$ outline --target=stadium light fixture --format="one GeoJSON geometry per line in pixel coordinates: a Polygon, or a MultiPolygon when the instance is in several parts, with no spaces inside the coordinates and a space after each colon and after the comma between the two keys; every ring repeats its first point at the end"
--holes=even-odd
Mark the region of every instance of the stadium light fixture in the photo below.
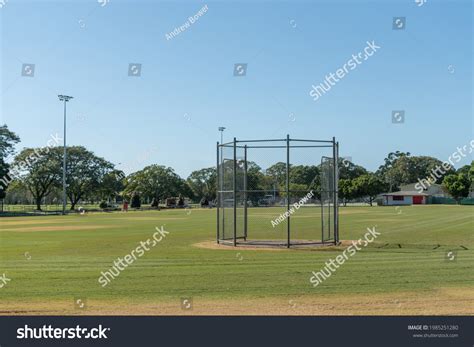
{"type": "Polygon", "coordinates": [[[224,127],[218,127],[219,132],[220,130],[221,136],[221,145],[223,142],[223,133],[226,128],[224,127]]]}

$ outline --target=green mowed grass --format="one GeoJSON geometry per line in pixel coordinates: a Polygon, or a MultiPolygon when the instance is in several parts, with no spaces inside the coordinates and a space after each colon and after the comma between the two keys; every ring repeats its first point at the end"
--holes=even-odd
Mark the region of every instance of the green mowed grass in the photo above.
{"type": "MultiPolygon", "coordinates": [[[[474,240],[473,235],[474,211],[472,206],[431,206],[384,207],[340,207],[341,240],[358,240],[374,225],[381,234],[375,242],[354,255],[327,280],[315,288],[310,283],[311,272],[320,270],[327,260],[340,254],[344,249],[293,250],[281,251],[197,248],[194,244],[215,239],[216,209],[171,210],[119,213],[103,213],[63,216],[2,218],[0,236],[0,273],[11,279],[0,291],[0,299],[5,302],[15,302],[67,300],[77,297],[108,301],[175,301],[181,297],[212,299],[266,298],[294,295],[315,295],[337,293],[345,295],[430,290],[447,287],[474,288],[474,240]],[[101,272],[111,268],[114,260],[128,254],[142,242],[151,239],[156,227],[162,227],[170,234],[128,267],[104,289],[98,282],[101,272]],[[446,261],[446,253],[455,249],[458,257],[453,261],[446,261]]],[[[271,227],[270,220],[277,217],[282,210],[277,208],[249,208],[249,233],[256,238],[285,238],[285,226],[271,227]]],[[[320,233],[320,210],[308,206],[299,210],[292,218],[295,235],[306,239],[317,238],[320,233]]]]}

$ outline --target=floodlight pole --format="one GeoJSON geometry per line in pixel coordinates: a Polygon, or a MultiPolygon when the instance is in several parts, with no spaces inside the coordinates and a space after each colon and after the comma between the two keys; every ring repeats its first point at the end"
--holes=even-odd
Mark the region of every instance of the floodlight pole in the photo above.
{"type": "Polygon", "coordinates": [[[217,227],[217,236],[216,234],[217,239],[217,243],[219,244],[220,232],[219,227],[220,229],[220,218],[219,214],[220,206],[220,188],[221,190],[220,183],[220,177],[219,173],[220,169],[219,162],[219,142],[217,142],[217,148],[216,146],[217,152],[217,163],[216,170],[217,178],[216,183],[217,187],[216,192],[216,201],[217,219],[216,223],[217,227]]]}
{"type": "Polygon", "coordinates": [[[234,241],[233,239],[234,248],[237,244],[237,224],[236,226],[237,220],[236,216],[237,212],[237,205],[236,207],[237,200],[236,193],[237,195],[236,172],[237,168],[236,147],[237,141],[235,137],[234,136],[233,147],[233,235],[234,241]]]}
{"type": "MultiPolygon", "coordinates": [[[[218,129],[220,132],[221,136],[220,141],[221,139],[220,144],[222,145],[224,143],[223,140],[223,133],[226,128],[221,126],[222,127],[218,127],[218,129]]],[[[221,146],[221,162],[223,160],[222,156],[222,152],[223,150],[221,146]]]]}
{"type": "Polygon", "coordinates": [[[223,144],[223,133],[226,128],[224,127],[218,127],[219,132],[220,130],[221,136],[221,142],[219,143],[223,144]]]}
{"type": "Polygon", "coordinates": [[[339,190],[338,186],[339,174],[339,144],[340,143],[336,142],[336,161],[337,165],[336,170],[335,184],[336,206],[335,214],[336,218],[335,223],[335,237],[336,245],[339,241],[339,198],[338,194],[339,190]]]}
{"type": "Polygon", "coordinates": [[[60,95],[58,95],[59,100],[64,102],[64,119],[63,140],[63,176],[62,180],[63,186],[63,203],[62,214],[65,215],[66,211],[67,198],[66,193],[66,163],[67,159],[66,158],[67,154],[66,145],[66,103],[73,98],[72,96],[60,95]]]}
{"type": "Polygon", "coordinates": [[[290,176],[289,178],[290,172],[290,139],[289,134],[287,134],[286,143],[287,154],[286,173],[286,184],[287,206],[287,211],[288,215],[287,220],[287,248],[290,248],[290,212],[289,214],[290,208],[290,191],[289,187],[290,183],[290,176]]]}
{"type": "Polygon", "coordinates": [[[248,195],[247,191],[248,189],[247,185],[248,183],[247,176],[248,172],[247,153],[247,145],[245,145],[244,148],[244,239],[246,242],[247,236],[247,224],[248,220],[247,215],[248,211],[247,210],[247,203],[248,195]]]}
{"type": "Polygon", "coordinates": [[[337,244],[337,202],[338,204],[337,197],[338,199],[337,194],[338,194],[337,189],[337,179],[338,165],[337,152],[336,145],[337,147],[336,141],[334,136],[332,140],[333,146],[333,184],[332,188],[333,192],[333,223],[334,243],[337,244]]]}

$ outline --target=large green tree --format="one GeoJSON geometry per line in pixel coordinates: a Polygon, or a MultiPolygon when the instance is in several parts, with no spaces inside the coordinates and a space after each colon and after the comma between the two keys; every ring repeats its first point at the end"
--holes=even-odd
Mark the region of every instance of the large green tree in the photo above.
{"type": "Polygon", "coordinates": [[[123,171],[115,169],[109,172],[105,173],[100,180],[97,191],[91,193],[101,200],[105,200],[114,199],[124,190],[125,184],[124,179],[125,175],[123,171]]]}
{"type": "Polygon", "coordinates": [[[27,188],[32,195],[35,201],[37,210],[41,210],[42,199],[53,191],[54,187],[60,183],[61,171],[61,163],[54,150],[55,149],[44,148],[24,148],[15,158],[12,166],[15,168],[15,174],[23,186],[27,188]]]}
{"type": "Polygon", "coordinates": [[[468,176],[470,180],[470,190],[472,191],[474,187],[474,161],[472,161],[469,169],[468,176]]]}
{"type": "Polygon", "coordinates": [[[468,178],[472,181],[474,181],[474,161],[471,161],[471,164],[460,167],[456,172],[458,174],[462,173],[468,175],[468,178]]]}
{"type": "Polygon", "coordinates": [[[348,205],[347,204],[347,201],[351,200],[357,197],[357,193],[356,188],[354,184],[354,180],[352,179],[351,179],[344,178],[339,180],[338,195],[339,197],[342,201],[344,206],[348,205]]]}
{"type": "Polygon", "coordinates": [[[419,180],[432,178],[433,183],[441,184],[445,176],[455,172],[454,168],[448,163],[443,164],[443,162],[435,158],[427,156],[410,156],[409,153],[405,153],[399,152],[391,161],[386,159],[386,164],[380,167],[377,173],[383,180],[389,184],[389,192],[398,189],[400,185],[406,184],[415,183],[419,180]]]}
{"type": "Polygon", "coordinates": [[[13,132],[8,129],[7,125],[2,125],[4,126],[0,126],[0,190],[6,190],[8,184],[12,181],[13,177],[10,177],[9,172],[10,165],[6,162],[8,157],[14,152],[14,148],[15,144],[19,142],[20,138],[13,132]]]}
{"type": "Polygon", "coordinates": [[[444,189],[459,203],[461,199],[467,197],[469,193],[471,184],[468,174],[464,173],[457,174],[451,174],[444,177],[443,184],[444,189]]]}
{"type": "Polygon", "coordinates": [[[14,145],[20,141],[20,138],[13,132],[8,129],[7,125],[2,125],[4,126],[0,126],[0,155],[3,159],[10,155],[14,152],[14,145]]]}
{"type": "MultiPolygon", "coordinates": [[[[113,170],[114,165],[108,161],[102,158],[97,156],[92,152],[81,146],[72,146],[67,147],[66,164],[66,183],[67,187],[66,192],[71,205],[71,210],[74,210],[77,203],[83,198],[100,189],[100,186],[105,176],[113,170]]],[[[52,150],[56,155],[57,160],[62,161],[63,156],[63,152],[61,148],[57,147],[52,150]]]]}
{"type": "Polygon", "coordinates": [[[201,200],[203,198],[211,199],[212,200],[216,198],[216,189],[217,181],[216,183],[217,176],[215,167],[211,167],[209,168],[205,168],[198,170],[192,172],[187,179],[187,183],[193,192],[194,196],[197,200],[201,200]]]}
{"type": "Polygon", "coordinates": [[[286,181],[286,163],[280,162],[276,162],[278,163],[274,164],[265,170],[265,174],[270,180],[271,181],[275,183],[279,186],[284,186],[286,181]]]}
{"type": "Polygon", "coordinates": [[[348,159],[340,158],[339,161],[339,179],[354,179],[360,176],[368,173],[368,172],[364,167],[355,164],[349,160],[348,159]]]}
{"type": "Polygon", "coordinates": [[[384,160],[384,164],[379,167],[376,173],[377,176],[387,183],[389,188],[389,192],[391,192],[396,189],[397,189],[400,183],[401,179],[398,174],[398,170],[394,170],[395,163],[401,158],[410,156],[409,152],[394,151],[396,152],[390,152],[384,160]]]}
{"type": "Polygon", "coordinates": [[[25,187],[19,179],[14,179],[9,185],[7,191],[7,195],[4,201],[8,204],[28,204],[31,200],[31,194],[27,187],[25,187]]]}
{"type": "Polygon", "coordinates": [[[170,197],[183,196],[192,197],[192,191],[183,179],[176,174],[172,168],[154,164],[146,167],[143,169],[127,176],[126,183],[125,194],[132,197],[134,193],[140,194],[141,197],[148,200],[152,200],[153,198],[161,200],[170,197]]]}
{"type": "MultiPolygon", "coordinates": [[[[320,171],[318,166],[310,165],[290,165],[289,170],[289,176],[290,188],[294,190],[303,190],[307,191],[312,189],[317,190],[320,183],[320,171]]],[[[286,163],[278,162],[265,170],[265,178],[266,185],[269,185],[272,190],[274,186],[280,191],[285,191],[286,187],[286,180],[287,172],[286,163]]]]}
{"type": "Polygon", "coordinates": [[[376,175],[372,173],[368,173],[357,178],[353,180],[354,189],[355,197],[366,198],[368,203],[372,206],[373,202],[377,195],[385,191],[387,185],[376,175]]]}
{"type": "Polygon", "coordinates": [[[320,172],[318,166],[295,165],[290,167],[290,182],[294,184],[302,185],[307,190],[312,190],[310,189],[316,190],[319,185],[320,179],[320,172]]]}
{"type": "Polygon", "coordinates": [[[249,161],[247,164],[247,187],[250,192],[248,192],[247,197],[254,205],[258,205],[259,200],[267,194],[274,192],[278,195],[278,181],[273,177],[268,176],[263,173],[262,168],[253,161],[249,161]]]}

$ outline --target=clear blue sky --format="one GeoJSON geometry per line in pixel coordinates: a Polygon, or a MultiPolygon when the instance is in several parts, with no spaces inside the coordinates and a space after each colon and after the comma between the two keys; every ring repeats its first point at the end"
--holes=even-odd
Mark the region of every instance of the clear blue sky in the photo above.
{"type": "Polygon", "coordinates": [[[219,139],[218,126],[226,126],[225,138],[282,138],[288,133],[295,138],[337,138],[341,144],[341,156],[352,156],[354,162],[375,171],[389,151],[409,151],[414,155],[429,155],[445,160],[457,147],[468,143],[473,137],[473,47],[473,1],[429,1],[418,7],[414,0],[387,1],[191,2],[126,1],[112,0],[103,7],[95,0],[50,2],[10,0],[1,10],[1,120],[22,137],[18,149],[28,146],[44,146],[50,135],[62,131],[62,107],[56,94],[71,94],[75,97],[68,105],[68,143],[84,146],[118,165],[128,173],[152,163],[171,166],[184,178],[193,170],[215,165],[215,144],[219,139]],[[308,95],[312,85],[323,82],[325,75],[334,72],[373,40],[382,48],[342,79],[316,102],[308,95]],[[166,40],[165,34],[183,24],[206,3],[209,9],[198,21],[172,40],[166,40]],[[20,76],[23,62],[36,64],[34,78],[20,76]],[[142,63],[141,77],[127,77],[129,63],[142,63]],[[233,77],[234,63],[248,63],[246,77],[233,77]],[[405,124],[392,124],[391,110],[405,110],[405,124]],[[392,19],[397,16],[406,17],[406,30],[392,30],[392,19]]]}

